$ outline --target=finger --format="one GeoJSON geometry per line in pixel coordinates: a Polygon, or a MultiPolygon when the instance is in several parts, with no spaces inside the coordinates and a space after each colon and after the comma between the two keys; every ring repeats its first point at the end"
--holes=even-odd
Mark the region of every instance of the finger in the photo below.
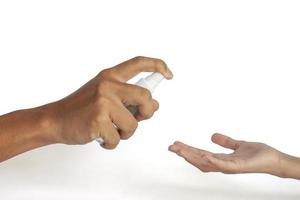
{"type": "Polygon", "coordinates": [[[225,173],[238,173],[238,168],[236,164],[235,163],[231,161],[227,161],[216,157],[217,156],[211,155],[207,155],[208,162],[212,164],[215,168],[217,171],[225,173]]]}
{"type": "Polygon", "coordinates": [[[177,141],[172,145],[177,146],[181,146],[181,147],[189,149],[194,152],[201,155],[201,156],[204,155],[208,155],[212,154],[211,152],[201,149],[196,148],[188,145],[184,143],[177,141]]]}
{"type": "MultiPolygon", "coordinates": [[[[145,120],[150,118],[154,113],[155,112],[159,109],[159,103],[155,100],[153,98],[152,103],[152,111],[149,111],[153,113],[147,114],[146,115],[141,113],[141,107],[139,107],[136,113],[135,117],[137,121],[140,121],[145,120]]],[[[148,112],[147,110],[146,112],[148,112]]]]}
{"type": "Polygon", "coordinates": [[[226,148],[233,149],[231,150],[236,150],[240,145],[240,141],[235,140],[227,136],[221,134],[215,133],[212,137],[211,139],[214,143],[226,148]]]}
{"type": "Polygon", "coordinates": [[[129,105],[137,106],[143,104],[143,103],[148,101],[152,101],[152,96],[150,91],[142,87],[135,85],[124,83],[114,83],[117,85],[115,93],[120,99],[123,103],[125,103],[129,105]]]}
{"type": "Polygon", "coordinates": [[[174,76],[170,70],[165,63],[165,62],[159,59],[146,57],[138,56],[122,63],[112,68],[111,69],[120,81],[125,82],[127,81],[136,75],[141,72],[160,72],[166,79],[170,79],[174,76]]]}
{"type": "Polygon", "coordinates": [[[152,101],[148,102],[146,102],[143,104],[138,106],[138,111],[136,115],[136,119],[139,121],[148,119],[152,117],[154,113],[155,110],[154,110],[152,101]]]}
{"type": "Polygon", "coordinates": [[[117,92],[116,92],[120,98],[122,102],[126,102],[126,104],[133,106],[137,106],[138,108],[136,115],[134,112],[136,119],[138,120],[142,120],[150,118],[154,113],[155,109],[157,109],[157,102],[153,102],[152,96],[150,91],[146,89],[139,86],[129,84],[125,83],[117,83],[119,84],[119,88],[117,92]]]}
{"type": "Polygon", "coordinates": [[[175,153],[179,156],[185,159],[185,160],[199,169],[204,172],[209,172],[214,171],[216,170],[214,166],[209,163],[208,160],[204,154],[199,153],[196,151],[194,151],[190,148],[182,146],[183,145],[174,144],[169,147],[169,150],[175,153]]]}
{"type": "Polygon", "coordinates": [[[157,100],[153,99],[152,98],[153,104],[153,108],[155,112],[159,109],[159,102],[157,100]]]}
{"type": "Polygon", "coordinates": [[[124,140],[129,138],[132,136],[138,125],[138,123],[134,116],[130,113],[122,103],[118,103],[120,104],[117,104],[113,107],[111,112],[110,115],[113,122],[118,128],[118,131],[120,135],[120,138],[124,140]]]}
{"type": "Polygon", "coordinates": [[[114,126],[111,121],[107,120],[107,122],[102,124],[100,128],[100,136],[103,140],[104,142],[101,146],[106,149],[115,149],[118,144],[120,140],[120,138],[119,134],[117,130],[114,126]]]}

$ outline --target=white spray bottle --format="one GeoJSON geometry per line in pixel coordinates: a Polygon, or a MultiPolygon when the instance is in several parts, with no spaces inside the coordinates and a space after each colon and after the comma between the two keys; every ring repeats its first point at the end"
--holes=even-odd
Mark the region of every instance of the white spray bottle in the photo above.
{"type": "MultiPolygon", "coordinates": [[[[164,78],[165,77],[161,74],[157,72],[155,72],[144,78],[142,78],[137,82],[134,84],[149,90],[152,94],[153,93],[155,89],[158,85],[164,78]]],[[[135,115],[138,110],[137,106],[127,105],[125,105],[128,110],[134,115],[135,115]]],[[[96,140],[100,145],[104,143],[104,140],[101,138],[97,138],[96,140]]]]}

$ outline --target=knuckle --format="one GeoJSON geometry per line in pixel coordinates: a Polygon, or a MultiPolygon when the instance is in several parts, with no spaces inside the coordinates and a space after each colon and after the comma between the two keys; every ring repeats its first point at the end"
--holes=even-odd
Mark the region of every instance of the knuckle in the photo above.
{"type": "Polygon", "coordinates": [[[120,141],[120,138],[115,138],[115,139],[111,141],[109,145],[109,149],[115,149],[118,145],[120,141]]]}
{"type": "Polygon", "coordinates": [[[137,56],[132,59],[133,62],[138,64],[139,63],[143,62],[145,59],[145,57],[141,56],[137,56]]]}
{"type": "Polygon", "coordinates": [[[129,123],[128,124],[128,131],[129,133],[133,133],[137,128],[138,126],[138,122],[135,120],[129,123]]]}
{"type": "Polygon", "coordinates": [[[94,126],[97,127],[97,128],[103,126],[106,122],[107,124],[107,117],[104,110],[103,112],[102,109],[99,109],[99,111],[97,111],[95,117],[94,122],[94,126]]]}
{"type": "Polygon", "coordinates": [[[99,113],[98,111],[97,116],[103,116],[103,110],[104,112],[105,108],[108,108],[110,103],[110,101],[106,98],[102,96],[101,96],[97,98],[96,103],[96,108],[94,108],[99,110],[99,113]]]}
{"type": "Polygon", "coordinates": [[[154,114],[155,111],[152,103],[146,103],[140,107],[140,112],[142,116],[146,119],[147,119],[151,118],[154,114]]]}
{"type": "Polygon", "coordinates": [[[100,101],[99,102],[95,107],[92,109],[94,109],[94,113],[92,117],[91,123],[91,127],[95,128],[93,129],[98,129],[105,126],[109,121],[109,113],[108,111],[109,105],[100,101]]]}
{"type": "Polygon", "coordinates": [[[97,92],[98,96],[101,96],[109,92],[111,85],[110,81],[106,80],[103,80],[99,82],[97,86],[97,92]]]}
{"type": "Polygon", "coordinates": [[[155,59],[154,62],[156,69],[159,70],[167,71],[167,66],[165,62],[161,59],[155,59]]]}
{"type": "Polygon", "coordinates": [[[136,120],[135,122],[132,122],[127,125],[126,130],[123,130],[121,135],[121,139],[124,140],[126,140],[130,138],[133,134],[137,128],[138,124],[136,120]]]}
{"type": "Polygon", "coordinates": [[[152,105],[147,103],[147,104],[142,105],[139,109],[139,112],[144,119],[148,119],[152,117],[155,111],[154,110],[152,105]]]}
{"type": "Polygon", "coordinates": [[[230,144],[231,140],[231,138],[227,137],[225,139],[225,144],[230,144]]]}
{"type": "Polygon", "coordinates": [[[148,100],[152,99],[152,96],[150,91],[146,89],[142,88],[141,87],[140,94],[141,98],[148,100]]]}
{"type": "Polygon", "coordinates": [[[108,68],[103,70],[97,75],[102,78],[106,77],[110,77],[113,73],[113,72],[112,68],[108,68]]]}
{"type": "Polygon", "coordinates": [[[88,133],[87,136],[87,140],[90,141],[91,141],[97,138],[98,137],[98,133],[94,131],[92,131],[88,133]]]}
{"type": "Polygon", "coordinates": [[[144,118],[147,119],[151,118],[152,117],[154,113],[152,111],[148,111],[148,112],[143,113],[144,118]]]}

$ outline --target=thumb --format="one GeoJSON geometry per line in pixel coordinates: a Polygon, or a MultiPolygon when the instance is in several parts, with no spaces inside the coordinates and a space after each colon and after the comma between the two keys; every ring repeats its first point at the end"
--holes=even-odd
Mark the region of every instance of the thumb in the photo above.
{"type": "Polygon", "coordinates": [[[236,150],[240,145],[240,141],[235,140],[225,135],[219,134],[220,133],[216,133],[214,134],[213,134],[211,138],[212,142],[221,146],[225,148],[230,148],[228,149],[236,150]]]}

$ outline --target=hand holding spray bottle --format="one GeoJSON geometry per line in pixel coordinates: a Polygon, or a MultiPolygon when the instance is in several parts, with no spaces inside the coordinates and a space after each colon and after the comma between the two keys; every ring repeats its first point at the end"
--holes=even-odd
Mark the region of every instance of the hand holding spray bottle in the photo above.
{"type": "MultiPolygon", "coordinates": [[[[152,94],[153,93],[155,89],[158,85],[164,78],[165,77],[161,74],[157,72],[155,72],[151,74],[144,78],[142,78],[137,82],[134,84],[149,90],[152,94]]],[[[137,106],[127,105],[125,104],[126,107],[134,116],[138,110],[137,106]]],[[[104,143],[104,140],[101,138],[96,139],[96,140],[100,145],[104,143]]]]}

